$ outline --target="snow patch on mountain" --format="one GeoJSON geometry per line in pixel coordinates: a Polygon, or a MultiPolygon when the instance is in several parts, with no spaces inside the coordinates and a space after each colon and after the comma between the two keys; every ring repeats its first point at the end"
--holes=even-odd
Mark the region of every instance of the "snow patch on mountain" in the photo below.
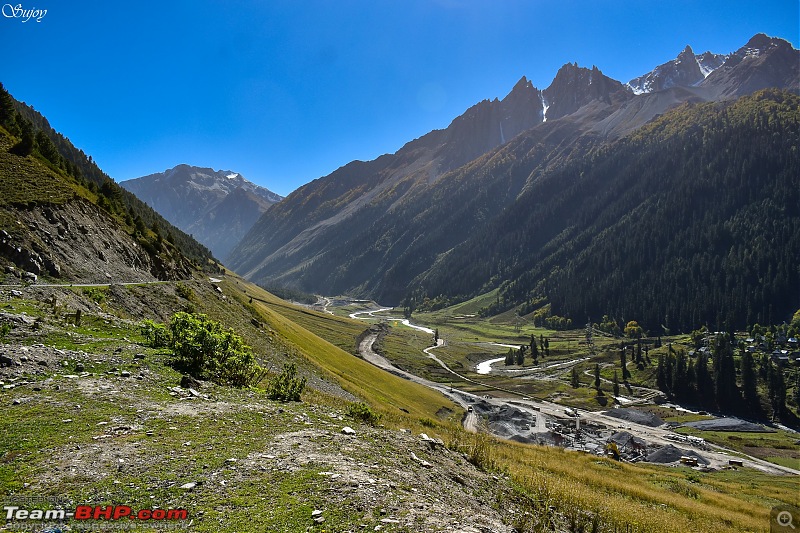
{"type": "Polygon", "coordinates": [[[694,86],[700,83],[724,63],[728,56],[719,54],[714,54],[709,51],[699,55],[694,54],[691,47],[687,45],[677,58],[656,67],[653,71],[629,81],[626,85],[635,95],[647,94],[677,86],[694,86]]]}
{"type": "Polygon", "coordinates": [[[542,123],[546,122],[547,118],[547,111],[549,107],[549,105],[545,98],[543,93],[541,91],[539,94],[542,105],[542,123]]]}

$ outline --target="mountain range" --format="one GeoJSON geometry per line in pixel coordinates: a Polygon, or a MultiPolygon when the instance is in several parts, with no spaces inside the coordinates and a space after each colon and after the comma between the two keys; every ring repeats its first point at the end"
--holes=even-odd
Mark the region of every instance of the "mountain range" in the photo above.
{"type": "MultiPolygon", "coordinates": [[[[486,308],[498,312],[518,305],[532,311],[538,301],[548,313],[574,313],[577,320],[611,311],[628,317],[646,314],[642,305],[626,303],[602,310],[602,303],[569,308],[550,294],[551,273],[538,270],[527,260],[551,250],[551,269],[563,269],[580,250],[564,251],[577,244],[568,237],[581,213],[559,210],[552,201],[566,189],[565,168],[592,170],[595,158],[644,130],[657,139],[659,132],[641,128],[655,119],[681,139],[665,157],[674,164],[690,166],[680,144],[695,136],[690,123],[714,112],[723,132],[732,124],[725,121],[726,105],[768,87],[790,92],[783,96],[759,96],[753,104],[768,116],[792,102],[791,95],[798,93],[798,52],[787,41],[758,34],[739,50],[727,55],[707,53],[698,56],[688,47],[675,59],[625,84],[604,75],[597,67],[584,68],[568,63],[561,68],[548,88],[539,91],[524,76],[503,100],[484,100],[466,111],[443,130],[436,130],[406,144],[400,150],[368,162],[354,161],[298,189],[265,213],[230,254],[227,264],[251,280],[329,294],[345,293],[373,298],[389,304],[460,301],[497,290],[497,300],[486,308]],[[478,263],[487,266],[474,276],[462,276],[465,260],[476,247],[488,253],[478,263]],[[535,206],[543,210],[544,218],[531,227],[509,223],[508,216],[521,221],[535,206]],[[536,233],[536,240],[514,239],[514,250],[489,249],[498,242],[511,235],[536,233]],[[699,105],[705,102],[721,102],[713,111],[699,105]]],[[[623,195],[630,213],[642,209],[648,198],[628,198],[627,190],[607,190],[580,204],[583,211],[603,215],[602,194],[623,195]]],[[[719,223],[753,208],[754,194],[746,190],[729,201],[735,204],[719,223]]],[[[662,186],[674,176],[672,165],[645,169],[641,178],[662,186]]],[[[798,279],[797,271],[773,258],[758,266],[766,270],[788,268],[784,290],[793,291],[798,279]]],[[[590,241],[602,235],[610,248],[625,247],[608,225],[585,237],[590,241]]],[[[797,134],[791,119],[771,126],[783,128],[769,133],[785,137],[797,134]]],[[[698,308],[680,324],[716,319],[698,308]]],[[[667,309],[663,307],[648,319],[651,326],[659,326],[667,309]]],[[[627,282],[645,285],[633,265],[627,282]]],[[[589,293],[592,287],[572,278],[578,292],[589,293]]],[[[728,318],[740,324],[747,319],[743,310],[728,318]]],[[[720,146],[719,150],[751,150],[747,145],[720,146]]],[[[669,198],[676,210],[691,198],[669,198]]],[[[655,301],[662,297],[662,289],[648,287],[655,301]]],[[[749,318],[767,321],[766,310],[749,318]]],[[[689,263],[698,251],[683,250],[689,263]]],[[[608,288],[612,293],[625,292],[620,284],[608,288]]],[[[599,183],[610,185],[613,176],[602,176],[599,183]]],[[[783,169],[771,179],[789,179],[783,169]]],[[[738,175],[743,168],[717,169],[738,175]]],[[[731,130],[719,142],[742,133],[731,130]]],[[[712,257],[730,252],[724,245],[712,257]]],[[[736,166],[734,157],[719,164],[736,166]]],[[[678,237],[667,235],[664,247],[678,237]]],[[[581,180],[568,185],[580,189],[581,180]]]]}
{"type": "Polygon", "coordinates": [[[161,214],[168,220],[209,248],[216,258],[224,259],[233,247],[247,232],[267,208],[281,200],[281,196],[247,180],[241,174],[230,171],[203,168],[182,164],[165,171],[121,182],[121,186],[130,191],[161,214]]]}

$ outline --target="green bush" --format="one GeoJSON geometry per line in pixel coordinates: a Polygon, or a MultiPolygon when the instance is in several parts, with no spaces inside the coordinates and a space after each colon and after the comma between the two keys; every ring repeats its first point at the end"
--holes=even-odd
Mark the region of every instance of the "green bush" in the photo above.
{"type": "Polygon", "coordinates": [[[194,314],[179,312],[172,316],[169,328],[169,345],[176,359],[176,365],[181,369],[196,377],[205,377],[219,384],[241,387],[255,385],[263,379],[265,372],[256,362],[250,347],[244,344],[241,338],[230,329],[224,330],[220,323],[210,319],[203,314],[194,314]]]}
{"type": "Polygon", "coordinates": [[[106,293],[102,288],[98,287],[85,287],[82,292],[86,296],[98,304],[103,302],[106,297],[106,293]]]}
{"type": "Polygon", "coordinates": [[[426,418],[419,419],[422,426],[429,428],[435,428],[437,425],[435,421],[431,419],[426,417],[426,418]]]}
{"type": "Polygon", "coordinates": [[[286,363],[281,374],[271,380],[268,385],[267,390],[268,398],[272,400],[281,401],[300,401],[302,393],[306,384],[306,377],[298,378],[296,374],[298,372],[294,363],[286,363]]]}
{"type": "Polygon", "coordinates": [[[192,301],[195,299],[195,294],[192,288],[187,286],[182,283],[176,283],[176,293],[187,300],[192,301]]]}
{"type": "Polygon", "coordinates": [[[0,324],[0,339],[5,339],[5,338],[10,332],[12,328],[11,324],[7,322],[3,322],[5,323],[0,324]]]}
{"type": "Polygon", "coordinates": [[[348,416],[367,424],[374,425],[380,420],[381,416],[380,414],[376,413],[365,403],[360,402],[358,403],[352,403],[348,405],[346,412],[348,416]]]}
{"type": "Polygon", "coordinates": [[[155,348],[165,347],[169,345],[170,341],[169,332],[164,324],[160,324],[150,320],[144,320],[140,326],[140,330],[145,339],[148,346],[155,348]]]}

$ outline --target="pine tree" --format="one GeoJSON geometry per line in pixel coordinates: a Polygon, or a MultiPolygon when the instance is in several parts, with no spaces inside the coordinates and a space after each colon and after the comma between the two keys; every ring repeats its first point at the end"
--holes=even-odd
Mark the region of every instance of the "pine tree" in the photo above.
{"type": "Polygon", "coordinates": [[[627,358],[625,349],[624,348],[620,352],[620,364],[622,371],[622,377],[623,381],[627,381],[630,377],[630,374],[627,368],[627,358]]]}
{"type": "Polygon", "coordinates": [[[643,369],[642,346],[641,338],[637,338],[637,345],[636,360],[637,368],[642,369],[643,369]]]}
{"type": "Polygon", "coordinates": [[[571,386],[574,388],[578,388],[580,385],[580,378],[577,366],[573,366],[571,372],[571,386]]]}
{"type": "Polygon", "coordinates": [[[656,381],[658,389],[665,392],[669,392],[667,380],[666,357],[662,354],[660,354],[658,360],[656,377],[656,381]]]}
{"type": "Polygon", "coordinates": [[[774,365],[770,365],[768,385],[768,394],[773,412],[773,418],[781,419],[785,415],[786,409],[785,399],[786,393],[786,386],[782,370],[774,365]]]}
{"type": "Polygon", "coordinates": [[[745,351],[741,358],[741,367],[742,389],[743,396],[747,407],[751,411],[757,411],[759,408],[759,401],[757,389],[757,378],[754,359],[750,353],[745,351]]]}
{"type": "Polygon", "coordinates": [[[672,370],[672,382],[671,389],[676,399],[681,400],[686,399],[687,393],[687,364],[686,355],[682,349],[676,352],[675,359],[675,363],[672,370]]]}
{"type": "Polygon", "coordinates": [[[615,397],[619,397],[619,385],[617,372],[615,369],[613,377],[613,393],[615,397]]]}
{"type": "Polygon", "coordinates": [[[696,390],[698,398],[701,404],[706,405],[710,405],[710,401],[713,396],[714,388],[714,383],[711,375],[708,369],[708,356],[703,354],[698,357],[697,364],[695,365],[696,383],[696,390]]]}
{"type": "Polygon", "coordinates": [[[16,112],[11,95],[7,92],[2,83],[0,83],[0,126],[2,126],[12,134],[15,134],[16,121],[15,120],[16,112]]]}
{"type": "Polygon", "coordinates": [[[714,353],[714,385],[715,399],[718,407],[723,410],[737,409],[740,403],[738,389],[736,385],[736,376],[732,348],[726,336],[721,335],[716,338],[714,353]]]}
{"type": "Polygon", "coordinates": [[[29,121],[23,120],[20,125],[21,133],[21,138],[19,142],[12,147],[10,151],[16,155],[23,157],[30,155],[33,151],[35,147],[35,134],[32,126],[29,121]]]}

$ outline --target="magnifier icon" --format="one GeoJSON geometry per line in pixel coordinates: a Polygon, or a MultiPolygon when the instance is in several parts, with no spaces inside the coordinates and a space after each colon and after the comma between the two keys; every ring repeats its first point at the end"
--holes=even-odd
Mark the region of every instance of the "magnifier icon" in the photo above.
{"type": "Polygon", "coordinates": [[[788,511],[782,511],[778,513],[776,519],[777,523],[782,527],[791,527],[792,530],[796,529],[793,523],[793,519],[792,514],[788,511]]]}

